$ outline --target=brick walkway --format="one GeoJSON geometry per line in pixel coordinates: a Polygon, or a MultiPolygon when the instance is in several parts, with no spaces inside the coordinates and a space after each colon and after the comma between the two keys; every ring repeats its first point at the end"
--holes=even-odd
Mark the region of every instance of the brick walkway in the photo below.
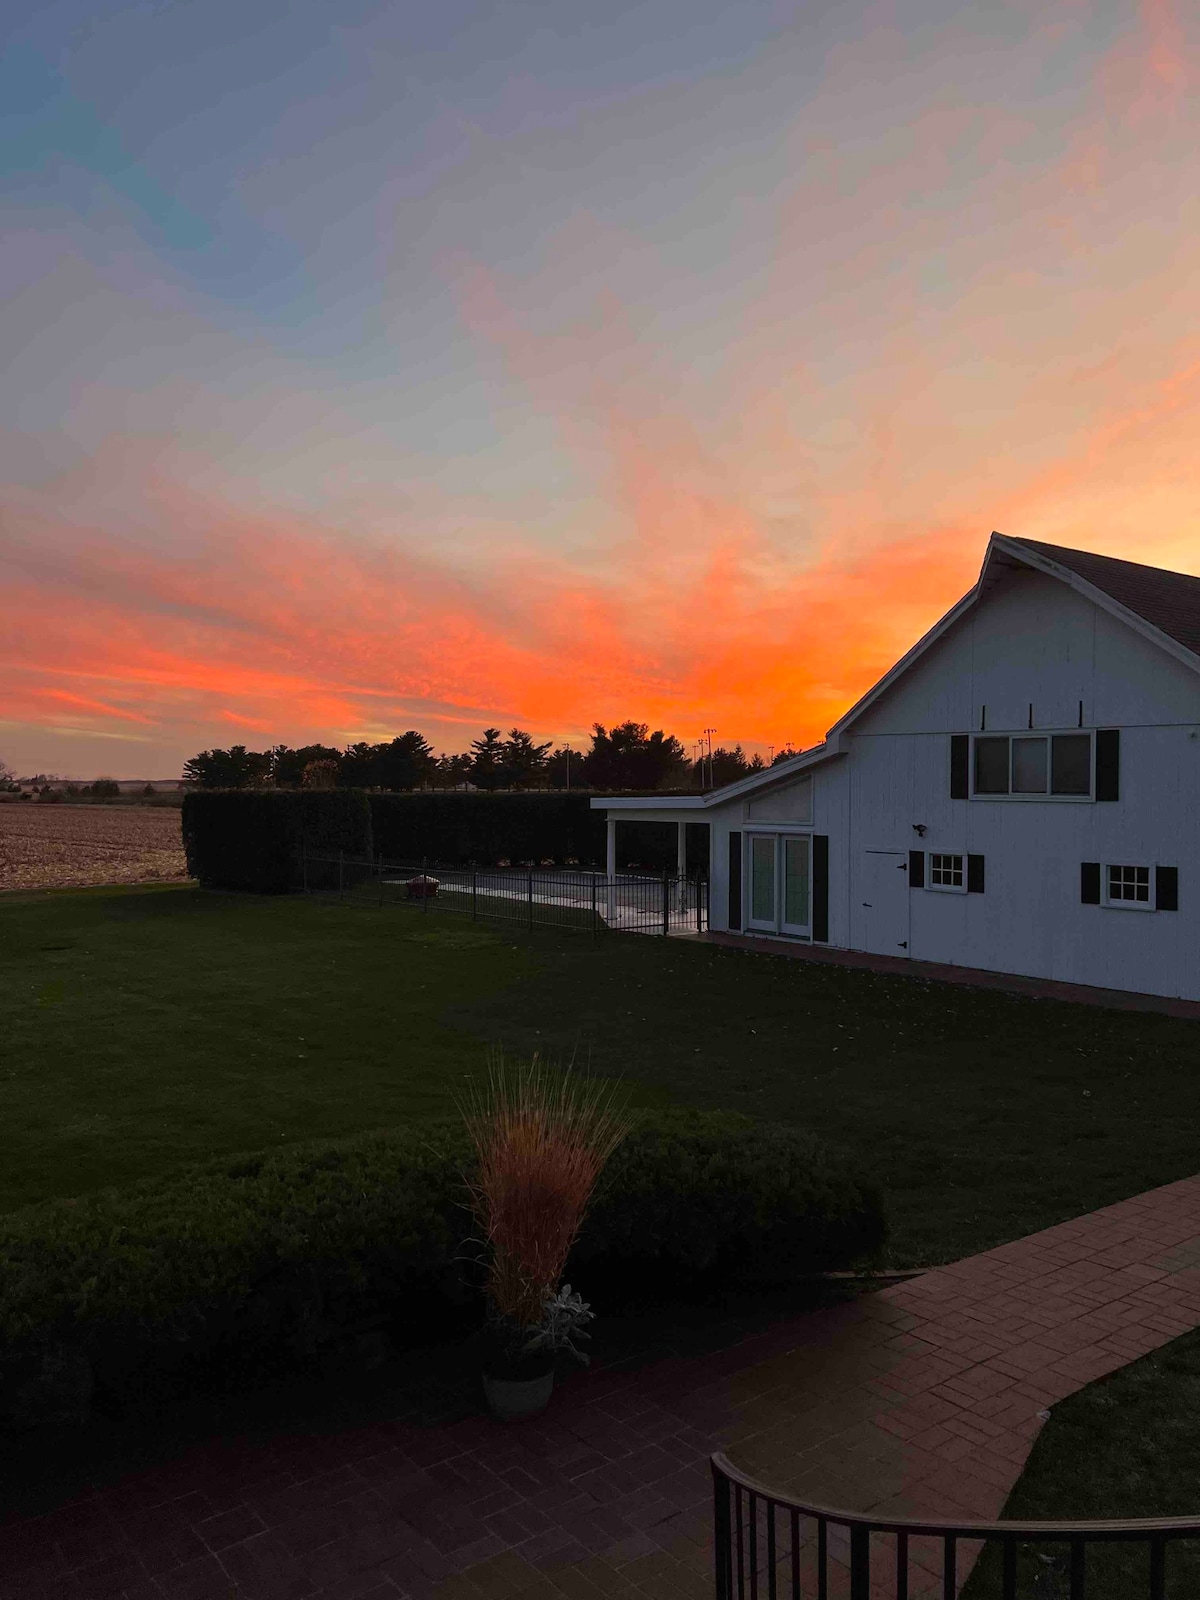
{"type": "Polygon", "coordinates": [[[4,1600],[393,1600],[516,1600],[642,1600],[710,1596],[708,1453],[724,1447],[748,1470],[785,1489],[848,1509],[969,1517],[998,1516],[1049,1405],[1200,1323],[1200,1179],[1194,1177],[838,1307],[804,1316],[714,1356],[655,1362],[634,1373],[584,1374],[562,1386],[545,1418],[507,1429],[481,1417],[437,1429],[387,1421],[335,1435],[283,1435],[263,1444],[227,1439],[192,1450],[179,1460],[0,1530],[0,1593],[4,1600]]]}

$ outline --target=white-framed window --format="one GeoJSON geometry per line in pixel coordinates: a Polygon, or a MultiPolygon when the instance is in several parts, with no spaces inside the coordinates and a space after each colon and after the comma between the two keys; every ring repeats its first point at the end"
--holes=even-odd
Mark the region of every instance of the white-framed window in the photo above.
{"type": "Polygon", "coordinates": [[[977,734],[972,736],[971,796],[992,799],[1001,797],[1070,800],[1090,800],[1093,796],[1093,736],[1090,731],[1061,733],[977,734]]]}
{"type": "Polygon", "coordinates": [[[929,867],[929,888],[965,892],[964,857],[960,854],[955,854],[931,852],[928,857],[929,867]]]}
{"type": "Polygon", "coordinates": [[[1105,904],[1131,909],[1152,910],[1155,904],[1152,882],[1152,871],[1150,865],[1126,864],[1104,864],[1103,869],[1105,904]]]}

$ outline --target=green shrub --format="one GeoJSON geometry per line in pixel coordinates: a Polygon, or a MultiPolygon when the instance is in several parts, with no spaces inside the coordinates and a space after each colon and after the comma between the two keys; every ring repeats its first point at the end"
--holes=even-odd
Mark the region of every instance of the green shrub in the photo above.
{"type": "Polygon", "coordinates": [[[443,866],[549,860],[602,866],[605,860],[605,814],[591,809],[589,793],[521,793],[420,792],[400,794],[370,794],[374,847],[389,861],[415,866],[424,861],[443,866]]]}
{"type": "MultiPolygon", "coordinates": [[[[183,802],[182,829],[189,873],[207,887],[281,894],[301,887],[303,853],[361,861],[372,857],[371,813],[365,793],[352,790],[200,790],[187,794],[183,802]]],[[[333,886],[339,880],[337,864],[308,863],[309,886],[333,886]]]]}
{"type": "Polygon", "coordinates": [[[574,1253],[573,1268],[581,1283],[602,1273],[606,1289],[622,1281],[647,1287],[659,1284],[684,1293],[726,1284],[743,1287],[775,1287],[874,1253],[881,1247],[885,1234],[881,1192],[851,1159],[829,1149],[818,1138],[797,1128],[762,1124],[736,1114],[675,1111],[646,1117],[610,1160],[595,1207],[574,1253]]]}
{"type": "MultiPolygon", "coordinates": [[[[369,1318],[384,1318],[393,1344],[413,1347],[478,1323],[480,1311],[478,1252],[461,1175],[469,1147],[458,1123],[433,1123],[420,1128],[218,1162],[73,1201],[54,1201],[0,1217],[0,1418],[12,1426],[83,1419],[93,1403],[111,1414],[142,1407],[179,1392],[243,1383],[327,1356],[369,1318]]],[[[717,1114],[663,1112],[646,1116],[614,1159],[569,1267],[571,1279],[604,1309],[644,1293],[779,1283],[855,1259],[883,1241],[879,1193],[844,1161],[807,1134],[717,1114]]]]}

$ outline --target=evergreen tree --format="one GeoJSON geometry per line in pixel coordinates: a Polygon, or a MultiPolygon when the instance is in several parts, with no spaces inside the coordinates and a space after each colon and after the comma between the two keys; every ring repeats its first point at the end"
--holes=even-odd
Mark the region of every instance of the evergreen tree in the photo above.
{"type": "Polygon", "coordinates": [[[347,748],[341,757],[338,782],[341,787],[368,789],[381,787],[378,775],[378,755],[381,747],[361,741],[347,748]]]}
{"type": "Polygon", "coordinates": [[[272,752],[251,752],[243,745],[236,745],[226,750],[218,749],[203,751],[184,764],[183,777],[186,784],[201,788],[245,788],[269,782],[272,764],[272,752]]]}
{"type": "Polygon", "coordinates": [[[505,785],[512,788],[527,788],[543,776],[551,743],[536,744],[529,732],[513,727],[501,747],[500,767],[505,785]]]}
{"type": "Polygon", "coordinates": [[[546,761],[546,778],[552,788],[561,790],[586,787],[587,781],[583,765],[585,753],[575,749],[567,744],[552,751],[546,761]]]}
{"type": "Polygon", "coordinates": [[[440,788],[455,788],[472,781],[472,758],[468,753],[443,754],[438,759],[433,781],[440,788]]]}
{"type": "Polygon", "coordinates": [[[417,731],[410,730],[388,743],[377,746],[376,781],[387,790],[395,791],[416,789],[431,778],[436,768],[436,762],[431,744],[417,731]]]}
{"type": "Polygon", "coordinates": [[[731,750],[719,746],[712,753],[711,759],[706,756],[700,764],[705,778],[704,786],[722,787],[746,776],[750,767],[740,743],[731,750]]]}
{"type": "Polygon", "coordinates": [[[650,733],[647,725],[630,720],[606,730],[599,722],[593,727],[592,746],[582,765],[589,788],[654,791],[680,784],[686,777],[688,766],[686,754],[678,739],[660,729],[650,733]]]}
{"type": "Polygon", "coordinates": [[[304,774],[312,764],[332,761],[335,771],[339,771],[343,757],[341,751],[318,743],[294,749],[282,744],[275,746],[270,753],[272,781],[279,787],[299,787],[305,784],[304,774]]]}
{"type": "Polygon", "coordinates": [[[503,759],[504,745],[498,728],[487,728],[481,737],[470,744],[471,764],[471,780],[478,788],[489,791],[500,788],[504,784],[503,759]]]}

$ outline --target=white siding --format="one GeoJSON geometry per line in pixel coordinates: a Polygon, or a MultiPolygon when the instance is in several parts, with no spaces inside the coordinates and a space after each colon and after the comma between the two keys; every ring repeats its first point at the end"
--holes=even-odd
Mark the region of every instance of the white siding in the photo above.
{"type": "MultiPolygon", "coordinates": [[[[829,944],[858,949],[891,951],[906,930],[910,958],[1099,986],[1200,999],[1200,673],[1056,579],[1033,570],[995,566],[982,600],[847,730],[843,752],[812,767],[812,831],[829,838],[829,944]],[[1085,727],[1121,729],[1120,799],[1110,802],[1014,798],[951,800],[950,736],[979,730],[1018,732],[1033,727],[1071,729],[1080,723],[1085,727]],[[1085,861],[1176,866],[1180,910],[1147,912],[1080,904],[1080,865],[1085,861]],[[985,857],[985,892],[977,894],[906,888],[907,914],[898,917],[894,889],[907,875],[891,876],[912,849],[985,857]]],[[[711,926],[727,926],[729,830],[772,826],[761,814],[762,796],[752,791],[688,817],[712,823],[711,926]]]]}
{"type": "MultiPolygon", "coordinates": [[[[910,891],[910,955],[915,958],[1101,986],[1200,998],[1200,839],[1196,825],[1200,785],[1200,675],[1053,578],[1031,572],[1010,574],[854,726],[850,743],[852,864],[858,864],[851,905],[862,900],[862,851],[878,844],[985,856],[984,895],[910,891]],[[1114,803],[949,798],[950,734],[978,730],[984,713],[989,732],[1027,729],[1031,703],[1034,727],[1071,728],[1083,701],[1083,726],[1121,728],[1121,795],[1114,803]],[[1080,904],[1080,864],[1084,861],[1166,864],[1179,868],[1180,911],[1147,913],[1080,904]]],[[[864,927],[852,918],[851,947],[870,948],[864,927]]]]}
{"type": "Polygon", "coordinates": [[[1200,676],[1135,631],[1051,577],[1029,570],[1005,575],[995,588],[853,725],[854,735],[979,730],[985,711],[988,730],[1011,731],[1027,728],[1031,704],[1035,728],[1075,727],[1082,700],[1084,726],[1120,726],[1191,722],[1200,719],[1200,676]]]}

